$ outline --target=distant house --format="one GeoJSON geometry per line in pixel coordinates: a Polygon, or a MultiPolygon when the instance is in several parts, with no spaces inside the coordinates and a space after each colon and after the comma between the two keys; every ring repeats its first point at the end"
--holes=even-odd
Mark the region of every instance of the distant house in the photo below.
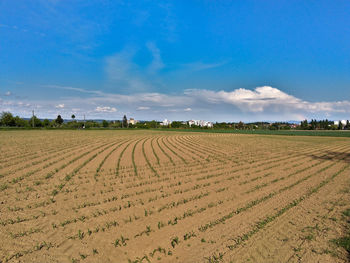
{"type": "Polygon", "coordinates": [[[162,126],[167,126],[171,125],[172,121],[165,119],[164,121],[159,124],[162,126]]]}
{"type": "Polygon", "coordinates": [[[140,121],[133,119],[135,118],[131,118],[128,120],[128,124],[130,124],[134,125],[138,123],[140,121]]]}
{"type": "Polygon", "coordinates": [[[211,128],[213,127],[213,123],[208,121],[200,120],[189,120],[188,123],[190,127],[193,125],[202,127],[206,127],[211,128]]]}

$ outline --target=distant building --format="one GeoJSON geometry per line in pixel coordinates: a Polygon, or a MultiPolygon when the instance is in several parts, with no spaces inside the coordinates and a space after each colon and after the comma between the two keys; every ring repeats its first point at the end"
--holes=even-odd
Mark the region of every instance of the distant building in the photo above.
{"type": "Polygon", "coordinates": [[[171,125],[172,121],[165,119],[164,121],[159,124],[162,126],[167,126],[171,125]]]}
{"type": "Polygon", "coordinates": [[[211,128],[213,127],[213,123],[208,121],[200,120],[189,120],[188,123],[190,127],[193,125],[194,125],[202,127],[206,127],[211,128]]]}
{"type": "Polygon", "coordinates": [[[128,124],[130,124],[134,125],[138,123],[140,121],[133,119],[135,118],[131,118],[128,120],[128,124]]]}

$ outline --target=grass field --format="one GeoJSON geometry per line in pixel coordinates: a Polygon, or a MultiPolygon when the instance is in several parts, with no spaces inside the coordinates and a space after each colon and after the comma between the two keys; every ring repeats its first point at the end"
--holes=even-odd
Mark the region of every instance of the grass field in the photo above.
{"type": "Polygon", "coordinates": [[[346,262],[348,254],[333,241],[346,235],[346,217],[343,212],[350,208],[350,139],[339,137],[305,136],[284,136],[245,134],[158,131],[104,131],[35,130],[31,131],[0,131],[0,262],[346,262]]]}

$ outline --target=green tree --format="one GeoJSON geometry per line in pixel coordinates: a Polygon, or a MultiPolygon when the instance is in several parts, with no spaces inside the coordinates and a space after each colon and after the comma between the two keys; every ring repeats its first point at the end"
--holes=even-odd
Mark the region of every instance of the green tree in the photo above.
{"type": "Polygon", "coordinates": [[[341,130],[343,129],[343,125],[340,119],[339,122],[338,129],[341,130]]]}
{"type": "Polygon", "coordinates": [[[40,119],[38,119],[34,114],[34,117],[33,115],[29,121],[29,122],[32,126],[33,120],[34,118],[34,127],[42,127],[43,125],[40,119]]]}
{"type": "Polygon", "coordinates": [[[269,130],[279,130],[279,124],[275,122],[274,124],[273,122],[273,124],[269,126],[269,130]]]}
{"type": "Polygon", "coordinates": [[[44,119],[42,123],[44,127],[46,127],[50,126],[50,121],[48,119],[44,119]]]}
{"type": "Polygon", "coordinates": [[[18,116],[17,116],[14,118],[15,122],[15,126],[18,127],[25,127],[29,126],[29,123],[25,120],[21,118],[18,116]]]}
{"type": "Polygon", "coordinates": [[[127,128],[128,127],[128,123],[126,115],[124,115],[123,118],[122,122],[122,126],[123,128],[127,128]]]}
{"type": "Polygon", "coordinates": [[[102,122],[102,126],[105,128],[107,128],[109,125],[108,121],[104,120],[102,122]]]}
{"type": "Polygon", "coordinates": [[[13,113],[7,112],[2,112],[0,119],[1,125],[6,126],[15,126],[16,122],[15,124],[15,119],[12,114],[13,113]]]}
{"type": "Polygon", "coordinates": [[[149,128],[157,128],[158,127],[158,123],[154,120],[153,120],[149,122],[147,122],[148,129],[149,128]]]}
{"type": "Polygon", "coordinates": [[[122,126],[122,122],[119,120],[115,121],[113,121],[110,123],[110,127],[117,128],[121,128],[122,126]]]}
{"type": "Polygon", "coordinates": [[[181,128],[179,127],[183,126],[181,122],[179,121],[173,121],[170,126],[173,128],[181,128]]]}
{"type": "Polygon", "coordinates": [[[241,120],[237,125],[237,129],[243,129],[244,128],[244,124],[241,120]]]}
{"type": "Polygon", "coordinates": [[[303,121],[301,121],[300,128],[303,129],[308,129],[308,123],[306,119],[303,121]]]}
{"type": "Polygon", "coordinates": [[[71,117],[73,120],[74,122],[75,118],[75,115],[73,114],[72,113],[71,117]]]}
{"type": "Polygon", "coordinates": [[[310,122],[311,126],[311,129],[314,130],[315,130],[317,126],[317,122],[315,118],[315,120],[311,119],[311,124],[310,122]]]}
{"type": "Polygon", "coordinates": [[[59,126],[63,124],[64,120],[62,119],[61,115],[58,115],[55,121],[55,123],[59,125],[59,126]]]}
{"type": "Polygon", "coordinates": [[[148,129],[149,128],[145,122],[139,122],[134,125],[136,127],[134,128],[144,129],[148,129]]]}

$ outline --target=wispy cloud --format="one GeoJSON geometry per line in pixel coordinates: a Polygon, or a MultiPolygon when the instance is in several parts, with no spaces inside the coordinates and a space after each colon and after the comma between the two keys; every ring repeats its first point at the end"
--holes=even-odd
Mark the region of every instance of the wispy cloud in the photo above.
{"type": "Polygon", "coordinates": [[[226,64],[227,62],[209,63],[205,63],[198,61],[200,62],[196,62],[184,64],[183,63],[182,68],[183,70],[192,71],[199,71],[216,68],[220,67],[226,64]]]}
{"type": "Polygon", "coordinates": [[[158,47],[156,46],[154,42],[149,42],[146,44],[153,57],[153,59],[151,63],[148,67],[149,72],[152,74],[157,72],[161,69],[164,68],[164,64],[161,58],[160,51],[158,47]]]}
{"type": "Polygon", "coordinates": [[[145,92],[154,90],[157,87],[161,86],[160,79],[157,73],[166,66],[164,65],[162,60],[160,51],[154,42],[147,42],[146,46],[152,57],[152,61],[144,68],[143,68],[134,62],[134,58],[137,53],[137,49],[133,47],[126,47],[121,51],[105,58],[105,72],[109,83],[112,87],[116,87],[119,91],[138,92],[145,92]]]}
{"type": "Polygon", "coordinates": [[[58,109],[63,109],[65,106],[65,104],[59,104],[54,107],[58,109]]]}
{"type": "Polygon", "coordinates": [[[109,81],[111,85],[118,87],[119,90],[128,90],[134,92],[138,91],[142,91],[151,89],[151,86],[148,82],[147,78],[144,77],[143,73],[140,69],[138,65],[133,62],[133,58],[136,52],[134,48],[126,48],[120,52],[106,58],[105,61],[105,71],[107,75],[109,81]]]}
{"type": "Polygon", "coordinates": [[[66,98],[61,98],[58,105],[54,100],[36,101],[23,101],[19,103],[9,98],[0,101],[0,108],[10,110],[17,114],[29,114],[34,105],[39,105],[38,112],[44,117],[54,117],[59,113],[67,117],[74,113],[85,114],[89,118],[97,118],[118,119],[124,113],[140,119],[157,119],[170,118],[178,120],[196,118],[206,119],[216,121],[261,120],[300,120],[304,118],[322,118],[326,116],[331,119],[343,119],[350,114],[350,101],[328,101],[312,102],[301,99],[269,86],[264,86],[250,90],[241,88],[230,91],[217,91],[202,89],[185,90],[183,93],[175,94],[153,93],[133,93],[126,95],[115,93],[90,93],[83,89],[79,89],[79,92],[85,92],[89,95],[84,98],[78,96],[66,98]]]}
{"type": "Polygon", "coordinates": [[[189,63],[181,63],[174,65],[168,66],[162,61],[161,51],[158,47],[155,42],[149,41],[146,45],[147,50],[152,57],[148,64],[141,66],[134,61],[141,50],[131,46],[126,46],[123,50],[105,58],[104,69],[109,87],[121,93],[140,93],[140,92],[144,93],[162,90],[167,87],[166,82],[187,78],[195,72],[199,72],[213,69],[221,67],[228,63],[227,61],[223,61],[208,63],[197,61],[189,63]]]}
{"type": "Polygon", "coordinates": [[[87,90],[85,89],[72,87],[68,86],[50,85],[42,85],[42,87],[49,88],[57,89],[68,90],[83,93],[93,94],[98,95],[104,95],[104,93],[100,91],[96,90],[87,90]]]}
{"type": "Polygon", "coordinates": [[[137,110],[141,111],[142,110],[149,110],[150,108],[151,107],[139,106],[141,107],[137,107],[137,110]]]}
{"type": "Polygon", "coordinates": [[[117,111],[118,110],[114,107],[104,106],[100,107],[102,106],[97,106],[99,107],[96,107],[95,111],[98,112],[105,112],[112,113],[117,111]]]}

